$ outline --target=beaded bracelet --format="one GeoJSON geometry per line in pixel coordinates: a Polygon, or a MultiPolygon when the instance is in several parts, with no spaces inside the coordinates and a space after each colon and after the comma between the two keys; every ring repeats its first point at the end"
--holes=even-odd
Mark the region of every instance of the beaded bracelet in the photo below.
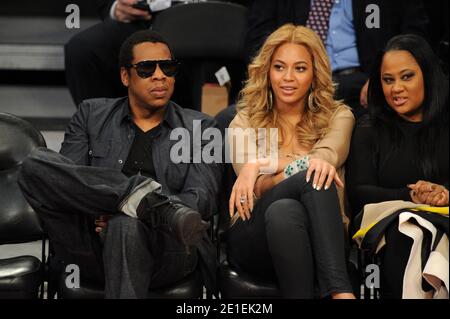
{"type": "Polygon", "coordinates": [[[285,167],[284,172],[284,177],[287,178],[297,173],[308,169],[309,167],[309,156],[305,156],[292,162],[285,167]]]}

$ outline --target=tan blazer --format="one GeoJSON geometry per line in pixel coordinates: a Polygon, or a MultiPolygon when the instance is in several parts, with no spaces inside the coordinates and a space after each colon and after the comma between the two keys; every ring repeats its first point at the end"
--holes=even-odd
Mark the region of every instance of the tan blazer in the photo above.
{"type": "MultiPolygon", "coordinates": [[[[353,114],[348,108],[340,107],[335,113],[331,121],[330,131],[320,140],[314,145],[307,155],[311,158],[321,159],[325,160],[336,168],[340,178],[344,181],[345,170],[344,169],[344,164],[347,158],[349,152],[350,142],[355,121],[353,114]]],[[[256,158],[256,153],[251,155],[252,151],[245,147],[241,149],[236,149],[236,145],[231,140],[230,134],[228,142],[234,156],[232,164],[237,176],[246,162],[238,163],[235,160],[236,156],[238,155],[245,159],[256,158]]],[[[231,128],[239,128],[244,129],[251,128],[249,119],[245,113],[240,110],[228,127],[231,128]]],[[[348,227],[348,218],[345,212],[345,196],[344,189],[338,187],[338,194],[340,202],[341,212],[344,224],[348,227]]],[[[301,157],[295,155],[292,157],[301,157]]]]}

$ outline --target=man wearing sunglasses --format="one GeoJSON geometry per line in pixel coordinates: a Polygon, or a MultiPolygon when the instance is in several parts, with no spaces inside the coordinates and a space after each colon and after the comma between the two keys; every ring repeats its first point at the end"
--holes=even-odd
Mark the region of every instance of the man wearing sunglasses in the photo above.
{"type": "Polygon", "coordinates": [[[123,43],[120,53],[120,77],[128,92],[126,97],[115,99],[100,98],[83,101],[67,128],[60,154],[44,149],[39,149],[23,162],[19,184],[30,205],[35,209],[49,235],[58,265],[74,264],[80,267],[81,282],[105,282],[105,298],[146,298],[150,289],[167,286],[180,280],[195,270],[198,263],[204,275],[205,285],[214,290],[215,263],[214,248],[206,235],[207,221],[216,210],[216,202],[221,176],[221,167],[217,164],[193,163],[174,163],[170,156],[172,146],[178,141],[170,140],[172,129],[183,128],[192,133],[194,120],[201,120],[202,130],[215,126],[214,121],[205,114],[182,108],[169,100],[174,92],[175,75],[180,65],[172,56],[169,46],[159,34],[149,30],[136,32],[123,43]]]}

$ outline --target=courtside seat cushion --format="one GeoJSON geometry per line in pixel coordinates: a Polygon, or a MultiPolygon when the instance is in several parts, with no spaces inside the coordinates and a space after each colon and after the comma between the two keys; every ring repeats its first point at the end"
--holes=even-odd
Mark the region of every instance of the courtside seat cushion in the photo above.
{"type": "Polygon", "coordinates": [[[225,261],[220,265],[219,274],[219,286],[221,297],[226,299],[241,298],[280,298],[280,293],[276,283],[263,279],[252,277],[241,271],[239,273],[235,270],[225,261]]]}
{"type": "Polygon", "coordinates": [[[5,259],[0,259],[0,299],[21,298],[36,298],[37,296],[39,286],[42,280],[43,275],[41,269],[41,263],[39,259],[33,256],[21,256],[5,259]]]}
{"type": "MultiPolygon", "coordinates": [[[[203,286],[200,271],[197,270],[179,282],[165,287],[156,289],[149,292],[149,298],[156,299],[160,298],[169,299],[184,299],[201,298],[203,291],[203,286]]],[[[63,273],[59,283],[58,298],[65,299],[100,299],[104,298],[104,289],[102,285],[91,283],[85,284],[81,283],[79,288],[68,288],[65,284],[65,280],[68,274],[63,273]]]]}

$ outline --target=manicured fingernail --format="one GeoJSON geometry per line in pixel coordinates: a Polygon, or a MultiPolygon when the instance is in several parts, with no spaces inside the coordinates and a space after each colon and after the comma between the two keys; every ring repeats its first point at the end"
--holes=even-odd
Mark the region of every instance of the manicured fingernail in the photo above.
{"type": "Polygon", "coordinates": [[[328,190],[328,186],[324,186],[326,187],[323,189],[328,190]]]}
{"type": "Polygon", "coordinates": [[[313,184],[313,189],[316,189],[317,185],[315,184],[313,184]]]}
{"type": "Polygon", "coordinates": [[[320,191],[321,187],[317,187],[317,191],[320,191]]]}
{"type": "Polygon", "coordinates": [[[310,179],[311,178],[307,177],[306,182],[309,183],[310,179]]]}

